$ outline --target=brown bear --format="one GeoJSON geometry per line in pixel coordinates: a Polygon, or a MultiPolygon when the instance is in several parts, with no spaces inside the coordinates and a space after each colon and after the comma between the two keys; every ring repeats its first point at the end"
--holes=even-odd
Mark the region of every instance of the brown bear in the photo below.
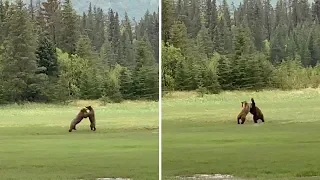
{"type": "Polygon", "coordinates": [[[88,115],[90,122],[90,128],[92,131],[96,131],[96,129],[95,125],[96,125],[95,115],[94,108],[93,110],[92,106],[88,106],[86,107],[89,111],[88,115]]]}
{"type": "Polygon", "coordinates": [[[76,130],[76,125],[81,122],[83,118],[85,118],[89,117],[89,113],[88,113],[86,108],[82,108],[75,118],[72,120],[70,125],[69,132],[73,131],[71,130],[76,130]]]}
{"type": "Polygon", "coordinates": [[[251,104],[247,103],[247,101],[240,102],[242,103],[242,110],[237,117],[237,121],[239,125],[240,123],[240,118],[241,120],[241,124],[245,124],[244,123],[246,119],[246,117],[250,110],[250,105],[251,104]]]}
{"type": "Polygon", "coordinates": [[[251,98],[251,103],[252,101],[251,105],[250,112],[253,116],[253,119],[254,123],[257,123],[258,120],[261,119],[263,123],[264,121],[264,116],[262,112],[255,104],[255,102],[253,98],[251,98]]]}

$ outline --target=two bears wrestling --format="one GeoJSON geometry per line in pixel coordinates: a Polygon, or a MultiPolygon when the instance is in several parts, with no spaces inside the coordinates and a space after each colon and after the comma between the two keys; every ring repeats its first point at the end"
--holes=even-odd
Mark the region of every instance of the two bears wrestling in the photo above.
{"type": "Polygon", "coordinates": [[[241,124],[244,124],[246,117],[249,112],[253,115],[253,119],[254,123],[257,123],[258,120],[261,119],[263,123],[264,121],[264,117],[262,111],[257,107],[253,98],[251,98],[251,103],[249,103],[246,101],[241,102],[242,104],[242,110],[237,117],[237,121],[239,125],[241,119],[241,124]]]}
{"type": "Polygon", "coordinates": [[[93,131],[97,130],[96,129],[95,124],[96,126],[95,114],[93,108],[91,106],[87,106],[86,108],[82,108],[78,114],[76,116],[71,122],[69,130],[70,133],[72,130],[76,130],[76,125],[78,124],[83,120],[81,119],[88,118],[89,116],[90,124],[90,129],[93,131]],[[89,111],[90,112],[87,112],[87,108],[89,111]]]}

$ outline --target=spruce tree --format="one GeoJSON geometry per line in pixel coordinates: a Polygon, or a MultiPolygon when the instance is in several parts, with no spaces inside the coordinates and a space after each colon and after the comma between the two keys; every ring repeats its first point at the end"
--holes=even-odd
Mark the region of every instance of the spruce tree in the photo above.
{"type": "Polygon", "coordinates": [[[11,5],[9,9],[5,20],[7,24],[8,35],[5,39],[4,44],[4,48],[2,66],[2,77],[6,82],[4,85],[6,89],[10,89],[8,93],[8,100],[17,102],[27,100],[35,94],[30,93],[31,87],[36,84],[35,73],[37,69],[36,54],[36,39],[33,33],[33,29],[31,21],[29,18],[28,13],[25,9],[22,1],[17,1],[17,5],[11,5]]]}
{"type": "Polygon", "coordinates": [[[61,37],[61,44],[58,46],[62,48],[62,49],[70,54],[74,54],[76,50],[76,44],[78,40],[79,36],[79,24],[77,16],[73,8],[70,0],[65,0],[62,11],[62,19],[61,24],[62,22],[61,37]]]}
{"type": "Polygon", "coordinates": [[[51,77],[57,77],[59,72],[58,68],[58,64],[57,59],[56,49],[53,43],[47,35],[45,35],[39,40],[38,45],[38,47],[36,52],[37,58],[37,62],[39,67],[44,67],[45,69],[43,73],[51,77]]]}

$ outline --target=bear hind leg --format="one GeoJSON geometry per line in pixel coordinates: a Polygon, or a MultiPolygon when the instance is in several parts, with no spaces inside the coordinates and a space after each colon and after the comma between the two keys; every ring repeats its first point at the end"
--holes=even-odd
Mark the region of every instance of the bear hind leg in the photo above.
{"type": "Polygon", "coordinates": [[[245,124],[244,123],[246,119],[245,117],[242,117],[241,120],[242,121],[241,124],[245,124]]]}
{"type": "Polygon", "coordinates": [[[96,129],[95,124],[93,123],[90,124],[90,129],[93,131],[97,130],[96,129]]]}

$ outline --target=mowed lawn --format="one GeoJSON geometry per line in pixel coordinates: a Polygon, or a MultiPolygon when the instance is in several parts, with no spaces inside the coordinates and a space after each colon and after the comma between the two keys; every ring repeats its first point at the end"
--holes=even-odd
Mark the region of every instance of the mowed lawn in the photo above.
{"type": "Polygon", "coordinates": [[[193,93],[176,92],[168,95],[163,99],[162,113],[163,118],[162,122],[163,128],[162,144],[163,150],[163,175],[167,180],[175,176],[191,176],[195,174],[230,174],[236,177],[248,179],[299,179],[303,177],[320,176],[320,89],[307,89],[298,91],[275,91],[253,92],[225,92],[219,95],[208,95],[202,98],[193,93]],[[248,115],[245,125],[238,125],[236,118],[241,109],[241,101],[249,101],[252,96],[255,100],[257,106],[264,112],[266,124],[255,125],[252,120],[252,114],[248,115]]]}
{"type": "Polygon", "coordinates": [[[1,106],[0,131],[0,179],[3,180],[69,180],[84,179],[89,180],[98,178],[113,177],[131,178],[138,180],[158,180],[158,102],[127,102],[119,104],[109,104],[102,106],[97,102],[92,102],[81,101],[68,105],[50,105],[28,104],[21,106],[15,105],[1,106]],[[79,110],[86,105],[92,105],[96,112],[97,132],[90,131],[89,123],[89,119],[85,119],[77,126],[77,130],[70,133],[68,131],[71,120],[75,117],[79,110]]]}

